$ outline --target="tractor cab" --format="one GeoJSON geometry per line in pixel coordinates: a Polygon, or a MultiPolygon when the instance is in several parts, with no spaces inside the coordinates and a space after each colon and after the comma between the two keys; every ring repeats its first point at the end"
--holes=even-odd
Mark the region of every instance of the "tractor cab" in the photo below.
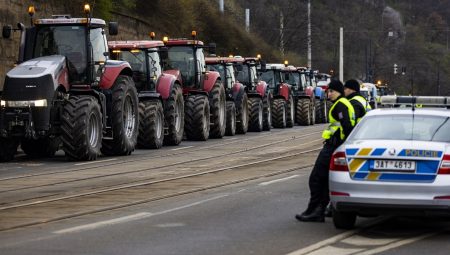
{"type": "Polygon", "coordinates": [[[160,48],[165,46],[162,41],[154,41],[146,40],[144,41],[112,41],[108,44],[111,54],[111,58],[116,60],[127,61],[130,65],[133,72],[133,79],[138,90],[153,91],[155,90],[158,77],[162,74],[161,60],[158,52],[160,48]]]}

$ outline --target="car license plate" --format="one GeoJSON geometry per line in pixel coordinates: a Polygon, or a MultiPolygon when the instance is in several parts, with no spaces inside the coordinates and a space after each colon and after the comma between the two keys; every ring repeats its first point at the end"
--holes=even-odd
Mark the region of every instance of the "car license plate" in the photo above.
{"type": "Polygon", "coordinates": [[[372,169],[375,170],[387,170],[408,171],[415,171],[416,167],[416,162],[414,161],[410,161],[390,160],[374,160],[372,169]]]}

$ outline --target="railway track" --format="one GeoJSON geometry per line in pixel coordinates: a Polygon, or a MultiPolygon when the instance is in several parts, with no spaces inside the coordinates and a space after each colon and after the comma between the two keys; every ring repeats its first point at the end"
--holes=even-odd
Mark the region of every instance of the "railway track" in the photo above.
{"type": "MultiPolygon", "coordinates": [[[[141,204],[170,197],[177,196],[234,184],[303,169],[309,169],[314,161],[317,152],[321,147],[320,139],[311,140],[312,135],[317,132],[310,134],[305,134],[310,140],[299,143],[298,139],[275,139],[279,143],[275,143],[288,149],[282,152],[277,145],[275,152],[267,149],[271,142],[239,149],[221,148],[225,150],[231,150],[221,155],[239,155],[239,160],[232,160],[225,164],[219,161],[205,166],[194,167],[202,160],[198,159],[191,161],[192,165],[186,171],[172,170],[160,175],[121,184],[116,184],[108,186],[90,186],[90,189],[81,189],[72,193],[54,193],[47,198],[39,197],[24,199],[17,197],[8,203],[4,203],[0,209],[0,231],[34,225],[64,219],[141,204]],[[250,160],[249,155],[260,154],[250,160]],[[292,167],[293,163],[298,166],[292,167]]],[[[188,163],[182,160],[176,163],[186,169],[188,163]]],[[[130,173],[126,173],[123,178],[129,178],[130,173]]],[[[18,179],[29,181],[31,177],[18,179]]],[[[165,165],[165,169],[173,167],[165,165]]],[[[48,187],[59,186],[49,184],[48,187]]],[[[43,192],[50,192],[48,189],[43,192]]]]}

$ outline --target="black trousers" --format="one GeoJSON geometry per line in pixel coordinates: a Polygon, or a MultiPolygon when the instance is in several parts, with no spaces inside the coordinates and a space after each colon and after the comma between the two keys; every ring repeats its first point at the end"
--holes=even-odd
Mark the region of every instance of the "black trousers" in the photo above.
{"type": "Polygon", "coordinates": [[[329,195],[329,166],[332,155],[336,148],[336,147],[329,144],[325,143],[317,158],[313,169],[311,173],[309,178],[310,198],[307,211],[309,213],[313,211],[316,207],[321,206],[325,209],[330,200],[329,195]]]}

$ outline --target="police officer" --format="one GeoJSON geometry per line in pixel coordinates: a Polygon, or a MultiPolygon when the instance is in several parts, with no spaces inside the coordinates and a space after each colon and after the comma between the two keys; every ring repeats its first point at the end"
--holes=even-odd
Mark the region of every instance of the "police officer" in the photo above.
{"type": "Polygon", "coordinates": [[[328,181],[329,164],[333,153],[337,147],[343,143],[345,139],[351,132],[355,124],[355,112],[353,107],[349,101],[344,97],[344,86],[339,80],[332,80],[329,85],[327,91],[328,97],[333,103],[328,113],[329,125],[323,132],[321,136],[325,139],[323,147],[317,158],[309,179],[310,197],[308,208],[301,214],[295,216],[297,220],[308,222],[324,222],[324,216],[325,209],[330,200],[329,196],[328,181]]]}
{"type": "Polygon", "coordinates": [[[344,86],[344,90],[345,96],[350,102],[353,106],[355,111],[356,121],[357,124],[361,119],[366,113],[366,112],[371,110],[371,107],[367,100],[360,94],[360,85],[358,81],[353,79],[350,79],[345,82],[344,86]]]}

